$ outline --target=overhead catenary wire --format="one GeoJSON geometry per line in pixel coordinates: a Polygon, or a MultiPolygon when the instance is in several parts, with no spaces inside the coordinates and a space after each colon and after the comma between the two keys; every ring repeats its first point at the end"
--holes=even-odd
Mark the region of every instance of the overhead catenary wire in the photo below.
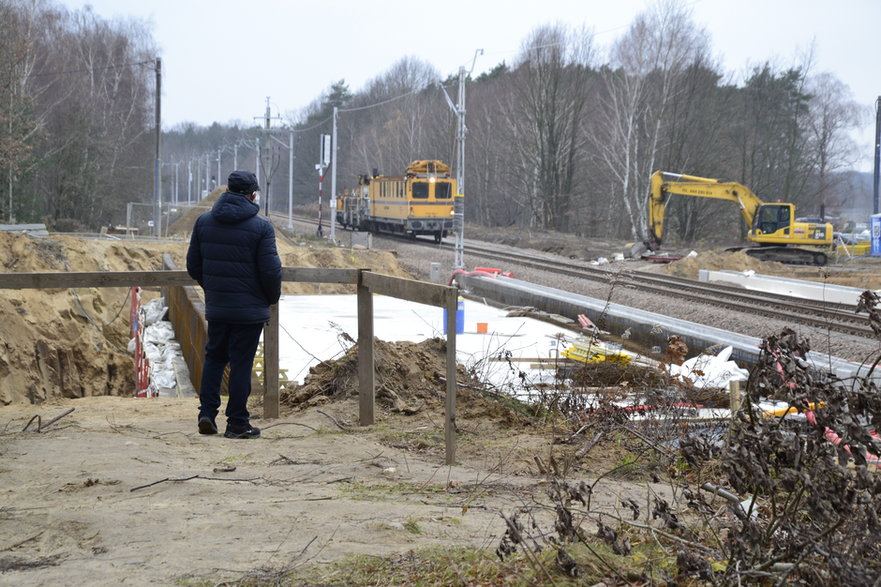
{"type": "Polygon", "coordinates": [[[372,104],[359,107],[349,108],[339,108],[337,112],[352,112],[369,109],[387,104],[404,98],[421,91],[426,88],[416,88],[406,93],[392,98],[391,98],[372,104]]]}

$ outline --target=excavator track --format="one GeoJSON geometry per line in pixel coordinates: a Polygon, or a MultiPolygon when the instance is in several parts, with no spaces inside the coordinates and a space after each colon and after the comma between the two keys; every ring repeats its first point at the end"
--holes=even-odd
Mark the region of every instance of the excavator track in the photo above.
{"type": "Polygon", "coordinates": [[[733,252],[742,251],[754,258],[761,261],[775,261],[786,264],[795,265],[802,265],[825,266],[828,262],[828,257],[826,253],[822,251],[794,247],[774,246],[762,246],[760,247],[738,247],[726,249],[727,252],[733,252]]]}

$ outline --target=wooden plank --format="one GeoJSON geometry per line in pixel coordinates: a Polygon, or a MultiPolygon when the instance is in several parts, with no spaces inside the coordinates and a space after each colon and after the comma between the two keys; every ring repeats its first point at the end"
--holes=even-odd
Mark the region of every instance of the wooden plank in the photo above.
{"type": "MultiPolygon", "coordinates": [[[[196,285],[195,281],[183,270],[167,270],[162,271],[93,272],[45,273],[0,273],[0,289],[58,289],[86,287],[129,287],[133,286],[150,287],[196,285]]],[[[282,267],[282,281],[291,281],[321,283],[358,283],[358,269],[282,267]]]]}
{"type": "Polygon", "coordinates": [[[372,292],[443,308],[447,306],[451,298],[455,304],[457,297],[457,288],[424,282],[368,272],[363,272],[363,282],[372,292]]]}
{"type": "Polygon", "coordinates": [[[293,267],[282,267],[282,280],[286,281],[320,283],[347,283],[354,284],[358,283],[359,273],[359,269],[327,268],[293,267]]]}
{"type": "Polygon", "coordinates": [[[264,340],[264,389],[263,418],[279,418],[279,308],[277,303],[270,307],[270,321],[265,325],[263,334],[264,340]]]}
{"type": "MultiPolygon", "coordinates": [[[[373,425],[375,420],[375,387],[374,344],[373,303],[371,291],[363,283],[359,283],[357,287],[358,351],[359,405],[359,422],[361,426],[373,425]]],[[[368,275],[370,271],[362,271],[362,277],[368,275]]]]}
{"type": "MultiPolygon", "coordinates": [[[[458,301],[458,296],[454,294],[448,297],[446,305],[446,327],[447,337],[446,360],[446,391],[445,414],[445,443],[446,447],[445,460],[446,466],[455,464],[456,446],[455,422],[457,386],[456,379],[456,316],[458,301]]],[[[454,290],[456,288],[447,288],[454,290]]]]}
{"type": "Polygon", "coordinates": [[[186,285],[195,285],[195,281],[191,279],[185,271],[129,271],[125,272],[81,272],[59,273],[0,273],[0,289],[28,289],[37,288],[41,289],[103,287],[130,287],[135,286],[148,287],[186,285]]]}

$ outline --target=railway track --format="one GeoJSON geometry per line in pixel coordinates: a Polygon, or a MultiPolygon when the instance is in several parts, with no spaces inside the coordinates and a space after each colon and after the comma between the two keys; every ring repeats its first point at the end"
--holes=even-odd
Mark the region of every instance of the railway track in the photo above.
{"type": "MultiPolygon", "coordinates": [[[[475,241],[465,240],[465,256],[479,265],[486,265],[488,260],[505,270],[513,264],[585,280],[635,289],[642,292],[692,301],[697,304],[774,319],[861,338],[876,339],[865,315],[856,313],[853,307],[777,294],[738,289],[719,284],[701,282],[667,275],[630,270],[617,271],[602,267],[596,267],[555,257],[507,249],[500,251],[498,247],[475,241]]],[[[451,250],[455,247],[448,238],[439,245],[424,239],[405,239],[383,235],[374,235],[374,238],[389,239],[396,242],[404,241],[411,245],[431,247],[451,250]]],[[[304,222],[311,222],[306,219],[297,219],[304,222]]]]}
{"type": "Polygon", "coordinates": [[[615,271],[545,256],[507,251],[502,255],[497,249],[476,243],[468,243],[466,250],[470,255],[557,273],[577,278],[607,283],[614,282],[615,286],[630,287],[649,293],[689,300],[693,302],[780,320],[795,322],[814,328],[823,329],[863,338],[875,338],[866,316],[855,312],[854,307],[815,300],[808,300],[785,295],[737,289],[718,284],[707,283],[666,275],[636,271],[615,271]]]}

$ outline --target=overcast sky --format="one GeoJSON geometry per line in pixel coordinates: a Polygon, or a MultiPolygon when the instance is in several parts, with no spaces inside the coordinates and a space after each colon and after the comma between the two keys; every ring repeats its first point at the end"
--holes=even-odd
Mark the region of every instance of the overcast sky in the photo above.
{"type": "MultiPolygon", "coordinates": [[[[443,3],[395,0],[61,0],[68,8],[81,9],[88,5],[103,18],[137,18],[148,22],[162,54],[162,113],[164,129],[189,120],[201,125],[242,121],[248,124],[264,114],[267,96],[274,116],[295,113],[312,101],[337,80],[344,79],[351,91],[357,91],[406,55],[434,65],[444,78],[463,65],[470,70],[477,48],[485,52],[474,61],[476,75],[516,56],[522,42],[535,27],[555,22],[594,30],[598,46],[607,47],[627,29],[634,16],[650,7],[651,0],[542,0],[526,2],[491,0],[447,0],[443,3]]],[[[850,87],[854,101],[866,107],[865,127],[856,137],[864,156],[857,167],[863,171],[873,169],[874,102],[881,94],[881,46],[881,0],[695,0],[687,3],[696,23],[709,33],[712,47],[727,73],[740,81],[751,66],[769,61],[782,67],[799,64],[813,44],[815,73],[830,72],[850,87]]]]}

